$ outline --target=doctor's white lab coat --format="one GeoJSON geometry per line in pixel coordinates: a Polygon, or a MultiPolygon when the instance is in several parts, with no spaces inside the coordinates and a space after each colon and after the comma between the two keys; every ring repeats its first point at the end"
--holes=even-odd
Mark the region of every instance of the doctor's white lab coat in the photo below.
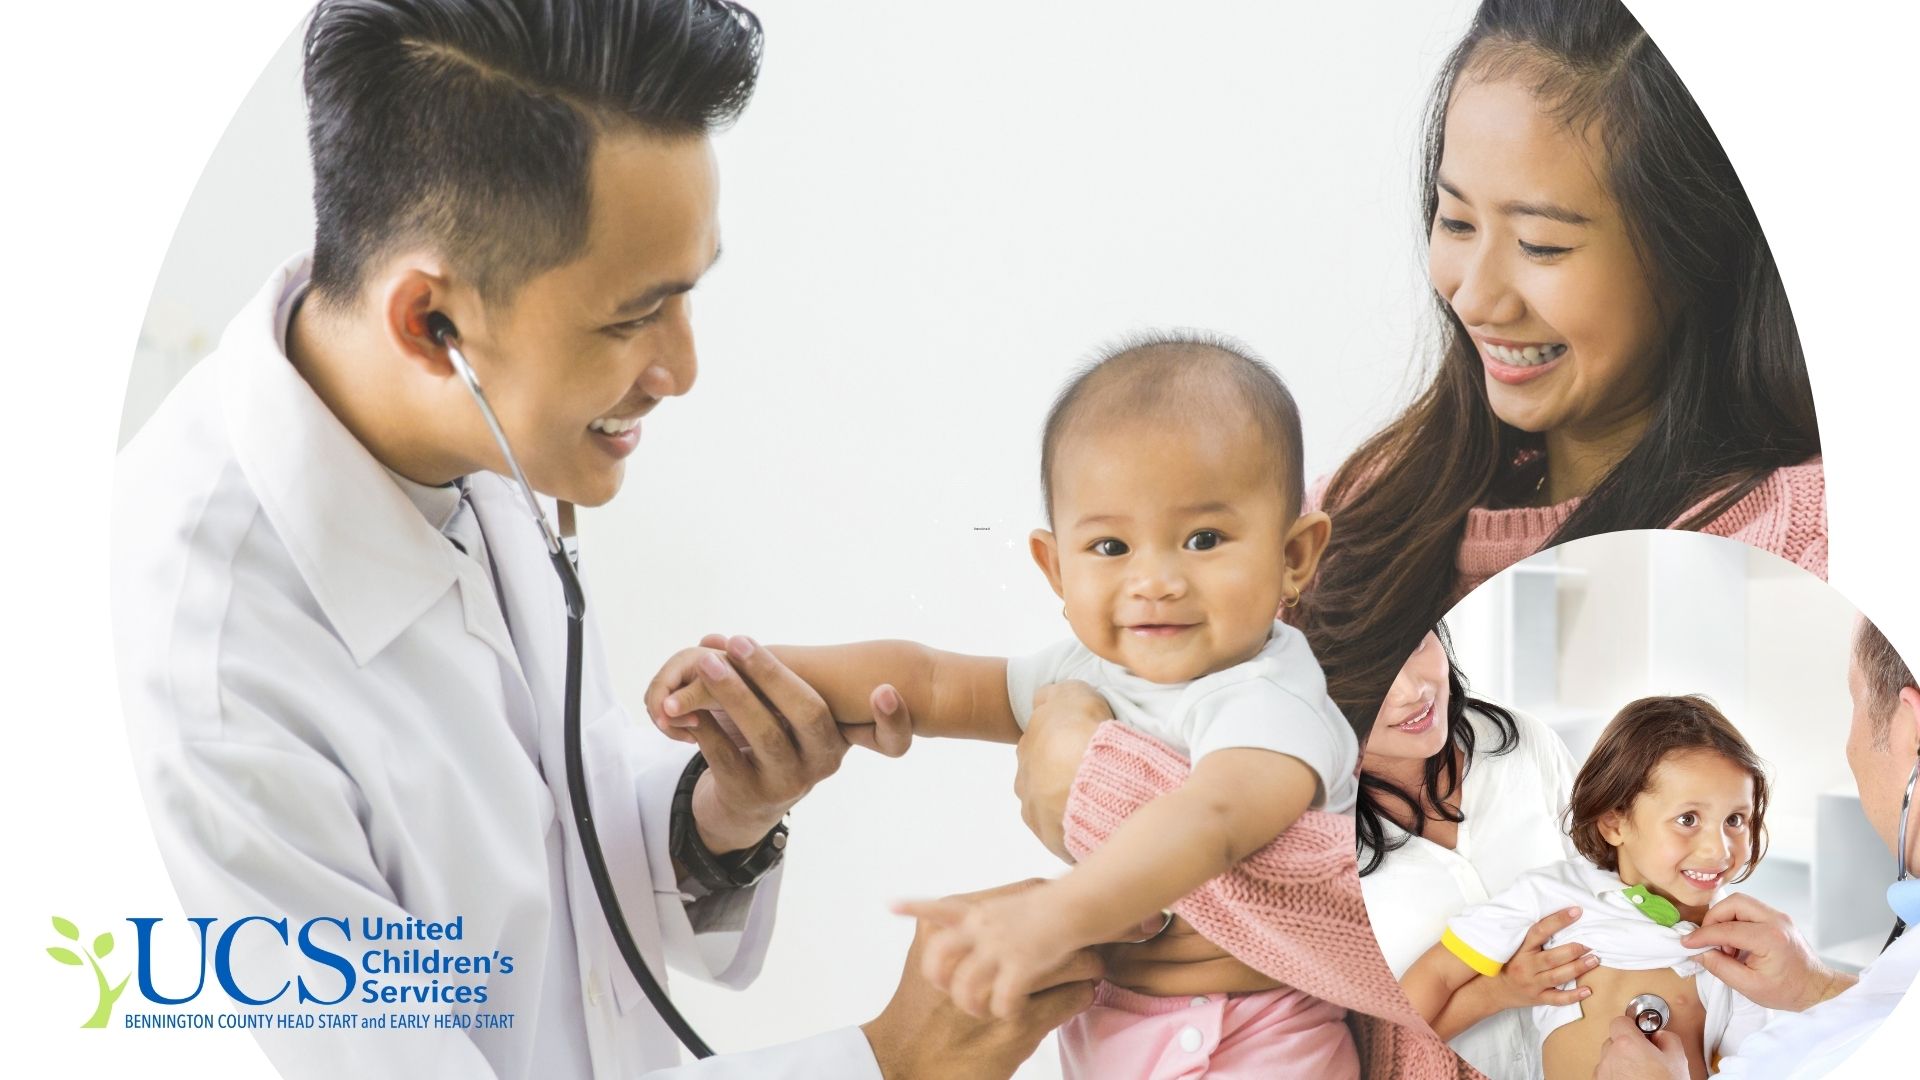
{"type": "MultiPolygon", "coordinates": [[[[319,400],[284,356],[285,328],[308,271],[303,257],[278,272],[122,454],[115,482],[113,586],[116,642],[134,755],[157,840],[188,917],[288,919],[290,933],[315,916],[349,921],[359,968],[362,919],[462,921],[464,940],[437,948],[513,961],[482,976],[358,972],[353,994],[330,1012],[447,1012],[447,1004],[364,1004],[365,981],[432,993],[436,984],[484,984],[488,1001],[459,1010],[515,1014],[513,1028],[256,1032],[283,1075],[322,1077],[630,1077],[676,1065],[678,1046],[621,962],[596,901],[569,815],[561,739],[565,604],[539,536],[507,483],[489,474],[471,478],[472,501],[497,573],[499,596],[479,562],[460,553],[319,400]]],[[[778,871],[753,890],[685,902],[676,885],[667,845],[670,798],[691,751],[632,719],[613,699],[590,603],[582,706],[584,758],[601,838],[625,912],[648,961],[737,988],[758,973],[772,924],[778,871]]],[[[686,1079],[879,1077],[866,1040],[852,1027],[806,1041],[673,1069],[686,1079]]],[[[232,970],[243,991],[262,997],[291,977],[325,1000],[343,992],[342,973],[305,960],[264,925],[238,932],[232,970]]],[[[189,938],[153,961],[158,992],[177,996],[193,986],[189,938]]],[[[238,1012],[210,972],[195,1009],[238,1012]]],[[[291,988],[274,1009],[300,1010],[291,988]]],[[[393,942],[394,953],[435,942],[393,942]]]]}

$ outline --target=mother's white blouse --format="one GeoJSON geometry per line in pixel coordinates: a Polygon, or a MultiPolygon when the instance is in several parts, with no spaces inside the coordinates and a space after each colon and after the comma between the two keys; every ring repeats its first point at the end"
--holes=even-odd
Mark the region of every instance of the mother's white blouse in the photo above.
{"type": "MultiPolygon", "coordinates": [[[[1515,711],[1519,743],[1505,754],[1493,754],[1501,733],[1493,720],[1470,706],[1465,715],[1476,736],[1475,752],[1462,786],[1461,807],[1465,817],[1452,850],[1385,824],[1389,838],[1408,837],[1405,845],[1389,852],[1379,868],[1361,880],[1371,922],[1388,965],[1399,976],[1441,938],[1447,919],[1469,905],[1486,901],[1527,870],[1575,855],[1560,825],[1576,772],[1573,760],[1563,740],[1542,722],[1515,711]]],[[[1527,1080],[1543,1075],[1526,1009],[1502,1011],[1456,1036],[1449,1045],[1492,1080],[1527,1080]]]]}

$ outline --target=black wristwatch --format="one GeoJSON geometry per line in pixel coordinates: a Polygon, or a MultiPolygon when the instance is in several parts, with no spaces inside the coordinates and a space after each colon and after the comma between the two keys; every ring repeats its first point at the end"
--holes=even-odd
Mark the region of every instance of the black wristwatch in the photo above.
{"type": "Polygon", "coordinates": [[[705,756],[695,753],[678,782],[672,805],[670,819],[670,854],[685,871],[709,891],[744,888],[753,885],[780,862],[786,845],[788,829],[784,821],[779,823],[754,847],[722,856],[714,855],[701,840],[692,807],[693,794],[699,777],[708,767],[705,756]]]}

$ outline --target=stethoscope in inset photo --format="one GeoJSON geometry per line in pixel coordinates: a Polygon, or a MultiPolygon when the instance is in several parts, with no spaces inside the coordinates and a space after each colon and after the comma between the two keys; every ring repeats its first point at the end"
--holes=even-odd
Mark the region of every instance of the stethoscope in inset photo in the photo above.
{"type": "Polygon", "coordinates": [[[566,778],[573,817],[598,902],[620,953],[657,1015],[692,1054],[701,1059],[713,1056],[713,1052],[674,1005],[644,959],[628,927],[604,857],[588,797],[582,751],[580,718],[584,613],[584,592],[577,569],[577,546],[571,532],[571,504],[560,503],[563,533],[556,530],[540,507],[473,370],[457,344],[458,333],[450,319],[438,312],[428,315],[427,328],[434,340],[446,349],[454,367],[483,416],[493,438],[525,500],[527,510],[542,533],[549,557],[561,581],[567,609],[567,653],[564,684],[563,735],[566,778]]]}

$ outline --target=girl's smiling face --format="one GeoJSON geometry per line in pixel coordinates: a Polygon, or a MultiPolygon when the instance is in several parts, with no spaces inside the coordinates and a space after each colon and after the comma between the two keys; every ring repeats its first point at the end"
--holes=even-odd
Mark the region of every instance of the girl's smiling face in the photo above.
{"type": "Polygon", "coordinates": [[[1746,868],[1753,850],[1754,777],[1742,765],[1712,750],[1690,750],[1669,754],[1653,769],[1647,788],[1636,797],[1627,812],[1610,812],[1599,819],[1600,834],[1617,852],[1619,878],[1629,886],[1643,884],[1675,904],[1685,918],[1698,924],[1716,892],[1746,868]]]}
{"type": "Polygon", "coordinates": [[[1541,105],[1523,77],[1486,79],[1469,66],[1455,90],[1445,118],[1436,211],[1430,224],[1429,271],[1433,286],[1465,327],[1482,365],[1490,405],[1501,421],[1528,432],[1556,431],[1591,443],[1636,438],[1650,416],[1661,387],[1659,349],[1666,324],[1624,220],[1602,181],[1605,160],[1596,130],[1573,131],[1541,105]]]}

